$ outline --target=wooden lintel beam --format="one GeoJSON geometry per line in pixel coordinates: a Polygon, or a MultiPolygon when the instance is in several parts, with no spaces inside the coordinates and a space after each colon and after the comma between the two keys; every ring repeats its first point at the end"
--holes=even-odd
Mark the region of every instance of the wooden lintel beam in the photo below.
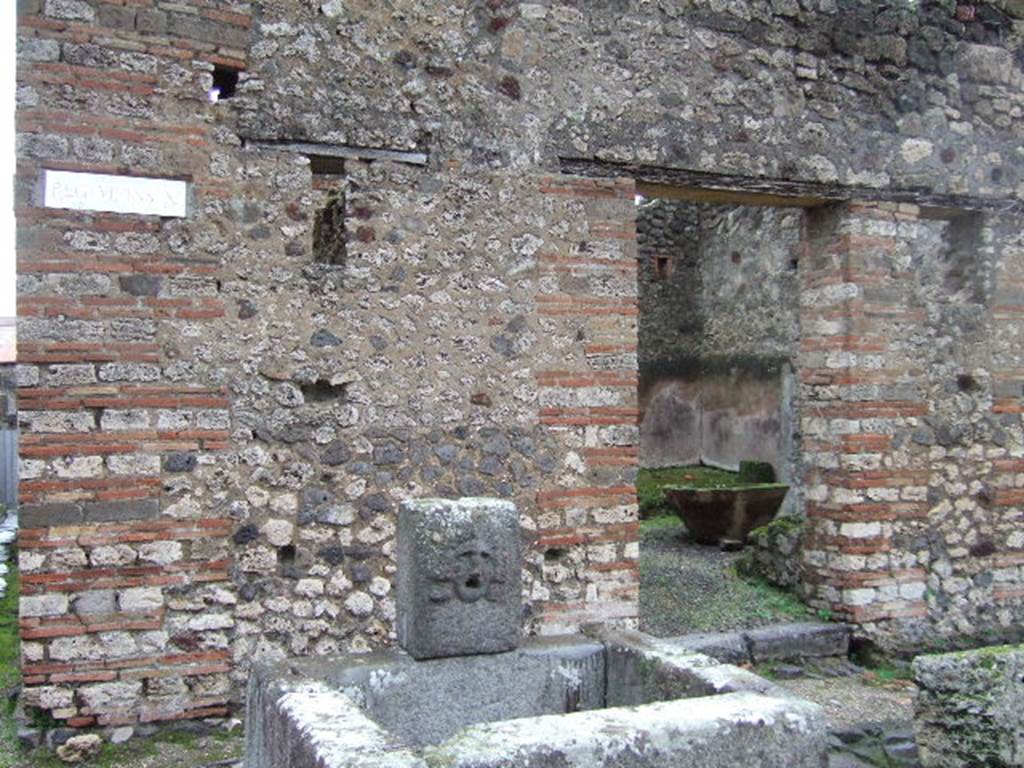
{"type": "Polygon", "coordinates": [[[811,208],[824,206],[836,201],[824,197],[803,195],[784,195],[768,193],[703,187],[680,186],[660,183],[638,181],[636,187],[638,193],[646,197],[680,200],[684,200],[696,203],[729,204],[759,206],[811,208]]]}
{"type": "Polygon", "coordinates": [[[425,166],[429,161],[428,153],[374,148],[355,147],[346,145],[298,141],[280,141],[248,140],[246,146],[258,149],[301,154],[311,157],[326,157],[344,159],[371,160],[383,160],[421,166],[425,166]]]}

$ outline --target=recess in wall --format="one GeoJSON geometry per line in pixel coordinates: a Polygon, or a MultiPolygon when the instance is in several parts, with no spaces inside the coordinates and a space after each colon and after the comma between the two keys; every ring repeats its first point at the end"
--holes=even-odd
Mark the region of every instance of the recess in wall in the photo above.
{"type": "Polygon", "coordinates": [[[221,65],[215,65],[213,73],[213,85],[208,92],[209,101],[212,103],[232,98],[235,94],[240,74],[240,70],[221,65]]]}

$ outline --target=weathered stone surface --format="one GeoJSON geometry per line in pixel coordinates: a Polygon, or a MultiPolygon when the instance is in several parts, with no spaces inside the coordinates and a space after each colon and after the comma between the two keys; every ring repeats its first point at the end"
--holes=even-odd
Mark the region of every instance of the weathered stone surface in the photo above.
{"type": "Polygon", "coordinates": [[[466,498],[452,501],[437,499],[403,502],[399,513],[398,534],[397,627],[399,644],[416,659],[506,651],[518,646],[521,615],[520,534],[518,513],[514,504],[498,499],[466,498]]]}
{"type": "Polygon", "coordinates": [[[68,599],[65,594],[53,594],[33,596],[21,596],[19,603],[19,611],[21,616],[27,618],[32,617],[55,616],[64,615],[68,609],[68,599]]]}
{"type": "Polygon", "coordinates": [[[66,763],[75,764],[84,762],[98,754],[102,748],[102,738],[94,733],[70,737],[65,743],[58,747],[56,751],[59,758],[66,763]]]}
{"type": "Polygon", "coordinates": [[[914,680],[919,689],[915,702],[914,724],[921,761],[928,768],[964,768],[968,766],[983,765],[995,768],[1024,765],[1024,647],[1020,646],[994,646],[964,652],[919,656],[915,658],[912,667],[914,680]]]}
{"type": "Polygon", "coordinates": [[[778,517],[767,525],[752,531],[748,536],[748,548],[737,565],[741,572],[762,578],[772,584],[788,589],[797,589],[802,580],[803,569],[799,553],[802,546],[804,522],[801,518],[789,515],[778,517]]]}
{"type": "Polygon", "coordinates": [[[746,639],[742,633],[704,633],[692,634],[665,640],[687,651],[704,654],[724,663],[735,664],[752,663],[746,639]]]}
{"type": "Polygon", "coordinates": [[[745,632],[754,663],[774,660],[836,656],[846,656],[849,651],[851,628],[844,624],[825,624],[805,622],[770,626],[745,632]]]}
{"type": "Polygon", "coordinates": [[[821,711],[814,705],[785,698],[775,686],[751,674],[636,633],[612,634],[603,643],[574,637],[532,640],[510,653],[417,661],[398,655],[309,660],[256,669],[249,684],[246,768],[296,768],[358,766],[528,765],[593,766],[645,765],[664,767],[698,759],[701,765],[722,766],[742,764],[754,754],[764,757],[767,765],[822,766],[827,740],[821,711]],[[417,758],[407,748],[422,750],[417,758]]]}
{"type": "Polygon", "coordinates": [[[133,736],[135,732],[133,727],[129,726],[123,726],[111,730],[107,740],[112,744],[122,744],[128,742],[133,736]]]}
{"type": "Polygon", "coordinates": [[[141,612],[157,610],[164,605],[164,596],[162,590],[156,587],[143,587],[124,590],[119,593],[117,598],[118,606],[122,612],[141,612]]]}
{"type": "Polygon", "coordinates": [[[736,693],[696,700],[681,700],[653,703],[637,709],[623,708],[474,726],[449,743],[426,752],[427,765],[460,768],[531,768],[538,765],[564,766],[568,768],[626,765],[642,768],[659,768],[690,763],[723,768],[747,764],[753,754],[763,765],[783,765],[804,768],[821,768],[825,743],[820,712],[812,704],[768,698],[748,693],[736,693]]]}

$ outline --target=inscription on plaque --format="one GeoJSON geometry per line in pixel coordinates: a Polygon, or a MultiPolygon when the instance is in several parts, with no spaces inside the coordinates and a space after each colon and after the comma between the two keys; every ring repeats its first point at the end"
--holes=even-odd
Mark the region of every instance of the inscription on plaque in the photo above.
{"type": "Polygon", "coordinates": [[[89,211],[107,212],[181,218],[187,216],[188,183],[182,180],[150,178],[64,171],[45,170],[43,185],[43,203],[45,207],[89,211]]]}

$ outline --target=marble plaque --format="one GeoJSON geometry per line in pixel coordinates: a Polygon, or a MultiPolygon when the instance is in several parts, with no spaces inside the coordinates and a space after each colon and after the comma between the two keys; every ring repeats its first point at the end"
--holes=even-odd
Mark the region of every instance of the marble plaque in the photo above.
{"type": "Polygon", "coordinates": [[[182,180],[150,178],[52,170],[45,170],[44,175],[44,207],[182,218],[187,216],[188,183],[182,180]]]}

